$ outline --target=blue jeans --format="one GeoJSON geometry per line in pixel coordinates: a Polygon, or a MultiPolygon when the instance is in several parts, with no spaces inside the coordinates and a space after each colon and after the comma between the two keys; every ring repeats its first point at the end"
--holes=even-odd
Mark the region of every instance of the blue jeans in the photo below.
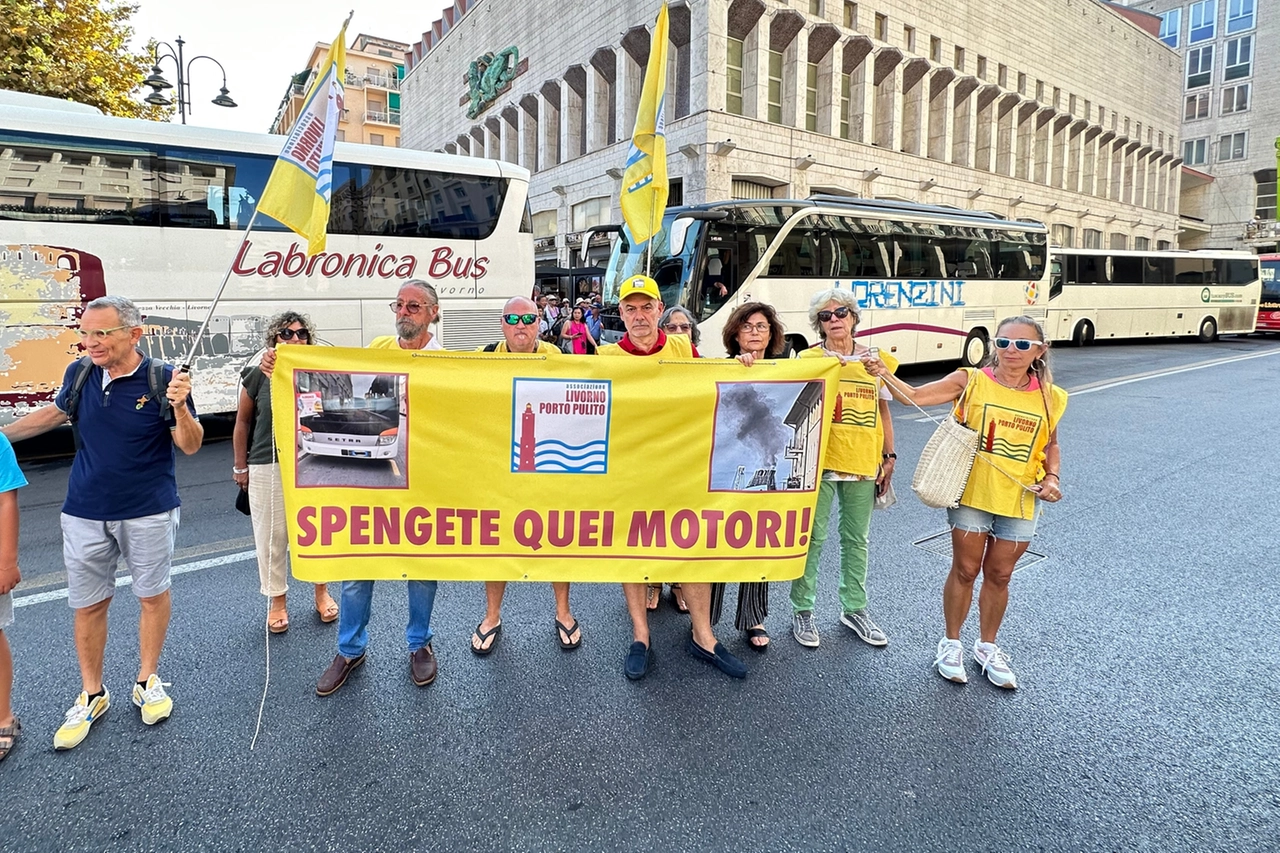
{"type": "MultiPolygon", "coordinates": [[[[343,581],[341,585],[341,596],[338,652],[346,658],[353,659],[363,654],[368,644],[367,626],[370,616],[374,585],[374,581],[343,581]]],[[[438,581],[407,581],[409,620],[406,632],[407,649],[411,653],[427,645],[432,637],[430,623],[438,581]]]]}

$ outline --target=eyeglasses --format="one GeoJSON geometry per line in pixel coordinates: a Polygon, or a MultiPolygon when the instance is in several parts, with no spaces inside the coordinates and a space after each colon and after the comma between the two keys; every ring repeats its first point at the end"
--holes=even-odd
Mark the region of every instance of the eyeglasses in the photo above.
{"type": "Polygon", "coordinates": [[[306,329],[299,329],[295,330],[291,328],[285,328],[278,331],[278,337],[283,340],[291,340],[295,338],[301,341],[308,341],[311,333],[306,329]]]}
{"type": "Polygon", "coordinates": [[[537,324],[538,318],[536,314],[505,314],[502,319],[506,325],[515,326],[521,323],[527,326],[537,324]]]}
{"type": "Polygon", "coordinates": [[[103,329],[95,329],[87,330],[79,328],[74,330],[80,339],[91,339],[99,341],[104,340],[107,336],[116,331],[133,328],[128,325],[120,325],[120,326],[103,329]]]}
{"type": "Polygon", "coordinates": [[[998,337],[993,341],[997,349],[1006,349],[1013,345],[1017,350],[1025,352],[1030,350],[1032,346],[1040,344],[1042,342],[1028,339],[1013,339],[998,337]]]}
{"type": "Polygon", "coordinates": [[[688,332],[692,331],[692,325],[689,323],[669,323],[663,326],[666,331],[675,333],[688,332]]]}
{"type": "Polygon", "coordinates": [[[399,300],[389,303],[389,307],[395,312],[398,313],[403,310],[412,315],[416,315],[425,308],[435,307],[434,304],[426,304],[415,302],[405,302],[399,300]]]}
{"type": "Polygon", "coordinates": [[[740,327],[740,331],[750,331],[760,333],[767,333],[770,331],[770,327],[768,323],[749,324],[745,323],[740,327]]]}
{"type": "Polygon", "coordinates": [[[832,320],[833,316],[842,319],[848,317],[850,313],[850,308],[842,306],[830,311],[825,310],[817,312],[817,317],[819,321],[824,323],[832,320]]]}

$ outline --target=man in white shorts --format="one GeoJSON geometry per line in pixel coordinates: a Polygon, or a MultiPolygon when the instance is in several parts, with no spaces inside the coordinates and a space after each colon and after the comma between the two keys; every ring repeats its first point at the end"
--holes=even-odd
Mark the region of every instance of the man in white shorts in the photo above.
{"type": "Polygon", "coordinates": [[[190,376],[151,360],[136,347],[143,333],[141,314],[133,303],[120,296],[104,296],[90,302],[81,316],[79,330],[87,357],[68,366],[57,400],[10,424],[4,431],[13,442],[36,436],[71,420],[77,447],[61,518],[69,603],[75,612],[75,639],[84,689],[54,736],[55,749],[70,749],[84,740],[92,724],[109,709],[111,695],[102,681],[108,610],[115,588],[115,569],[120,556],[126,561],[141,611],[139,627],[140,665],[132,698],[149,726],[170,716],[173,705],[157,672],[170,616],[170,568],[179,519],[174,446],[191,455],[199,449],[204,434],[190,396],[190,376]]]}

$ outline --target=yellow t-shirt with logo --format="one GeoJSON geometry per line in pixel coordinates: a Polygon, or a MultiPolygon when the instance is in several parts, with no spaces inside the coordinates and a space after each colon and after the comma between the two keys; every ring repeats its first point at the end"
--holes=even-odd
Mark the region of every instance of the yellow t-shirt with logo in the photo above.
{"type": "Polygon", "coordinates": [[[1067,406],[1068,393],[1054,384],[1050,391],[1051,410],[1047,419],[1045,398],[1038,386],[1033,390],[1017,390],[1006,388],[981,370],[966,368],[971,384],[965,405],[964,423],[980,433],[979,451],[960,504],[1006,517],[1032,518],[1035,507],[1035,496],[1018,485],[1032,486],[1043,479],[1045,452],[1052,430],[1056,428],[1067,406]]]}
{"type": "MultiPolygon", "coordinates": [[[[679,359],[693,359],[692,345],[689,338],[684,335],[668,335],[662,348],[654,352],[646,354],[646,356],[664,356],[679,359]]],[[[628,352],[617,343],[608,343],[597,346],[597,355],[635,355],[628,352]]]]}
{"type": "MultiPolygon", "coordinates": [[[[538,340],[535,353],[544,355],[551,354],[559,355],[564,353],[556,346],[546,341],[538,340]]],[[[505,339],[497,344],[497,348],[493,350],[487,350],[485,346],[477,347],[475,351],[480,352],[511,353],[505,339]]]]}
{"type": "MultiPolygon", "coordinates": [[[[824,469],[864,477],[875,477],[883,460],[884,426],[880,416],[879,404],[882,381],[868,373],[860,360],[855,357],[847,361],[840,371],[838,392],[826,450],[822,464],[824,469]]],[[[893,356],[882,352],[879,357],[892,374],[900,364],[893,356]]],[[[801,352],[800,358],[827,357],[819,345],[801,352]]]]}

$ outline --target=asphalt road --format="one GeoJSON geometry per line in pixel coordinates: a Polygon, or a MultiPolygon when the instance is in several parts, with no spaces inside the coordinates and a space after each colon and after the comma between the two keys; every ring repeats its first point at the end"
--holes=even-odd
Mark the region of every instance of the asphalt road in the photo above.
{"type": "Polygon", "coordinates": [[[123,588],[114,606],[106,669],[116,705],[80,747],[54,754],[51,736],[79,687],[69,612],[58,596],[61,566],[57,518],[69,462],[29,462],[30,487],[21,491],[23,584],[11,638],[16,658],[15,707],[25,720],[24,740],[0,768],[0,850],[469,850],[1265,851],[1280,839],[1280,709],[1274,672],[1280,588],[1276,567],[1278,500],[1271,450],[1280,410],[1280,341],[1252,337],[1207,345],[1157,342],[1060,351],[1058,381],[1076,391],[1061,426],[1065,499],[1043,519],[1035,547],[1049,558],[1017,573],[1002,638],[1020,678],[1017,692],[998,691],[972,669],[968,686],[945,683],[928,669],[941,628],[939,593],[947,562],[910,544],[945,527],[942,511],[926,509],[909,494],[909,473],[931,427],[898,408],[899,505],[873,520],[870,585],[873,612],[892,640],[885,650],[862,645],[838,625],[835,552],[828,548],[819,590],[820,649],[803,649],[790,638],[785,584],[772,590],[772,650],[758,657],[724,624],[720,636],[753,667],[745,682],[730,681],[684,653],[685,622],[665,605],[653,620],[658,670],[640,684],[621,677],[629,626],[617,586],[575,586],[572,599],[586,636],[582,649],[566,656],[553,641],[551,591],[543,585],[511,585],[500,646],[487,660],[470,655],[467,637],[483,611],[479,584],[442,583],[435,612],[440,678],[425,690],[410,684],[403,651],[404,587],[378,584],[368,662],[335,697],[317,699],[313,683],[334,654],[334,631],[308,615],[309,592],[296,585],[290,633],[270,640],[270,683],[257,747],[250,750],[265,673],[264,601],[258,594],[247,519],[233,513],[229,441],[213,441],[179,466],[184,505],[179,564],[208,567],[174,577],[174,622],[162,667],[176,702],[172,720],[148,730],[127,701],[136,658],[136,600],[123,588]]]}

